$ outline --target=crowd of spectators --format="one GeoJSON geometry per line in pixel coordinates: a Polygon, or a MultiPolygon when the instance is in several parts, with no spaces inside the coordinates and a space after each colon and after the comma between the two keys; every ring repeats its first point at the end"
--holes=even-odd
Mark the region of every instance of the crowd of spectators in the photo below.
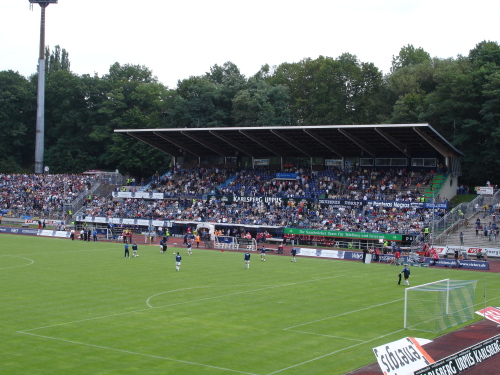
{"type": "MultiPolygon", "coordinates": [[[[446,210],[431,210],[420,208],[393,208],[375,207],[369,204],[355,207],[320,205],[315,198],[367,200],[419,201],[423,189],[431,182],[434,172],[410,172],[403,170],[332,169],[315,173],[302,169],[288,169],[283,172],[297,177],[276,179],[276,172],[262,169],[237,171],[217,168],[201,168],[197,169],[177,169],[163,176],[157,175],[152,184],[146,187],[146,191],[164,193],[165,199],[94,197],[87,201],[79,215],[86,216],[116,218],[135,218],[161,220],[196,221],[234,224],[275,226],[329,230],[410,234],[419,233],[432,219],[432,215],[443,216],[446,210]],[[239,197],[259,197],[284,198],[264,200],[224,199],[224,196],[239,197]],[[300,201],[285,198],[311,198],[300,201]]],[[[17,211],[26,215],[49,216],[55,212],[63,212],[65,204],[69,204],[77,197],[87,192],[91,183],[88,176],[81,175],[23,174],[0,174],[0,209],[17,211]]]]}
{"type": "Polygon", "coordinates": [[[401,170],[382,171],[354,170],[330,170],[314,174],[301,170],[289,170],[284,172],[297,174],[296,180],[276,180],[274,171],[250,170],[237,172],[220,169],[201,169],[196,170],[177,170],[170,174],[156,179],[154,185],[148,187],[149,191],[164,193],[167,199],[122,198],[103,197],[95,199],[80,213],[85,216],[94,216],[206,222],[251,225],[262,225],[331,230],[410,234],[417,234],[432,220],[432,216],[443,217],[446,210],[439,209],[375,207],[369,204],[358,207],[337,207],[318,204],[316,200],[298,202],[284,199],[263,201],[226,200],[223,195],[257,197],[304,197],[304,193],[314,191],[319,196],[337,199],[420,201],[421,190],[430,183],[433,173],[418,173],[401,170]],[[211,199],[207,199],[207,194],[214,194],[211,199]],[[187,195],[191,198],[180,198],[187,195]]]}
{"type": "Polygon", "coordinates": [[[30,174],[0,174],[0,208],[3,212],[14,211],[19,215],[43,216],[47,217],[56,214],[64,212],[64,205],[69,204],[80,195],[86,192],[91,187],[91,180],[88,176],[80,175],[30,174]]]}
{"type": "Polygon", "coordinates": [[[370,170],[361,168],[345,169],[336,168],[314,173],[302,168],[287,168],[281,173],[294,175],[297,177],[281,178],[275,178],[277,171],[262,169],[252,169],[237,171],[226,169],[202,169],[176,169],[162,177],[156,177],[150,185],[146,187],[146,191],[158,192],[163,193],[168,197],[214,195],[258,196],[288,198],[293,197],[312,198],[327,197],[335,199],[352,199],[406,201],[414,201],[420,198],[434,176],[434,171],[408,171],[404,169],[391,170],[370,170]]]}

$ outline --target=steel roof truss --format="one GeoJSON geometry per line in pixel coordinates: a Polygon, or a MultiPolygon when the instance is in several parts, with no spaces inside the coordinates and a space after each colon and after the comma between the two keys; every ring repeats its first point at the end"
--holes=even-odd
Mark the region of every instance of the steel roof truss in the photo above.
{"type": "Polygon", "coordinates": [[[377,154],[374,148],[368,145],[368,144],[357,137],[353,135],[348,133],[347,131],[342,129],[338,129],[338,131],[346,137],[348,138],[359,147],[363,150],[369,153],[371,156],[376,157],[377,154]]]}
{"type": "Polygon", "coordinates": [[[218,132],[214,131],[209,131],[211,134],[217,137],[226,143],[237,149],[237,150],[243,154],[245,154],[252,157],[255,157],[255,153],[251,151],[253,150],[252,149],[240,144],[239,142],[234,141],[218,132]]]}
{"type": "Polygon", "coordinates": [[[408,158],[411,158],[411,154],[412,154],[410,147],[407,145],[405,145],[390,135],[378,128],[374,128],[374,130],[387,140],[389,142],[401,152],[405,154],[408,158]]]}
{"type": "Polygon", "coordinates": [[[183,150],[192,154],[198,157],[202,156],[197,152],[198,151],[185,143],[180,141],[174,140],[160,133],[156,132],[154,132],[154,134],[163,139],[173,144],[177,147],[179,147],[179,152],[181,153],[174,156],[183,156],[182,153],[183,150]]]}
{"type": "Polygon", "coordinates": [[[247,137],[267,150],[273,154],[279,156],[283,157],[284,156],[284,152],[282,150],[268,142],[262,140],[254,136],[247,132],[240,130],[239,131],[240,133],[247,137]]]}
{"type": "Polygon", "coordinates": [[[345,150],[341,147],[337,146],[321,137],[316,135],[315,133],[310,131],[306,129],[303,129],[303,131],[319,143],[320,143],[334,153],[343,158],[344,158],[346,154],[345,150]]]}

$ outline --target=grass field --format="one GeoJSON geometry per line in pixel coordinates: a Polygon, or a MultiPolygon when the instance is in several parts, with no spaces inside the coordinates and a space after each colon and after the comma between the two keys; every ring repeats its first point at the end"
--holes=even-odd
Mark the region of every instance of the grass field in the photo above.
{"type": "MultiPolygon", "coordinates": [[[[407,336],[433,338],[433,334],[402,330],[404,286],[397,286],[397,273],[402,269],[384,264],[365,265],[360,262],[300,258],[293,264],[287,256],[267,255],[267,262],[261,262],[257,253],[252,254],[250,269],[244,269],[243,254],[239,252],[193,249],[193,255],[187,256],[185,249],[179,249],[183,258],[180,272],[175,271],[174,247],[160,255],[158,247],[139,244],[139,258],[123,258],[123,244],[117,243],[71,241],[64,239],[37,238],[1,234],[0,239],[0,278],[2,287],[0,317],[0,374],[273,374],[341,374],[375,361],[372,348],[407,336]]],[[[483,308],[483,280],[486,279],[488,305],[499,305],[500,280],[497,274],[447,269],[412,268],[411,286],[447,278],[480,280],[476,294],[477,308],[483,308]]]]}

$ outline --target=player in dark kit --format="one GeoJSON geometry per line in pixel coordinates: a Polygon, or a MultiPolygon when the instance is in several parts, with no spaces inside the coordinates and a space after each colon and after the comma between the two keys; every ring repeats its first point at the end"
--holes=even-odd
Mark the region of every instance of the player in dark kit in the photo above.
{"type": "Polygon", "coordinates": [[[129,254],[129,247],[128,243],[125,243],[124,246],[124,257],[130,258],[128,257],[130,257],[129,254]]]}
{"type": "Polygon", "coordinates": [[[410,270],[409,268],[405,266],[403,270],[399,273],[399,280],[398,285],[400,285],[401,279],[401,274],[405,275],[404,276],[404,285],[410,286],[409,285],[410,270]]]}
{"type": "Polygon", "coordinates": [[[179,253],[178,251],[175,258],[176,262],[176,271],[180,271],[181,260],[182,258],[179,253]]]}
{"type": "Polygon", "coordinates": [[[261,261],[265,261],[266,259],[266,250],[265,246],[262,246],[261,251],[261,261]]]}
{"type": "Polygon", "coordinates": [[[296,256],[297,250],[294,246],[291,251],[292,258],[291,262],[296,262],[296,256]]]}
{"type": "Polygon", "coordinates": [[[167,250],[167,243],[165,238],[163,238],[160,242],[160,253],[165,253],[167,250]]]}
{"type": "Polygon", "coordinates": [[[245,269],[250,267],[250,258],[251,254],[248,252],[247,251],[244,255],[244,260],[245,262],[244,267],[245,269]]]}

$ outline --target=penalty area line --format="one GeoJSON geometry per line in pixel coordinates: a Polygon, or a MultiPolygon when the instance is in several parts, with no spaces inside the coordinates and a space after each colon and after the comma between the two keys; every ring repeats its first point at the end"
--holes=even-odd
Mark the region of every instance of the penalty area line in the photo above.
{"type": "Polygon", "coordinates": [[[257,375],[257,374],[226,368],[204,364],[195,362],[182,360],[159,356],[154,355],[135,352],[119,349],[86,343],[70,340],[62,339],[54,337],[41,335],[25,332],[20,331],[19,333],[52,340],[64,342],[71,344],[79,345],[112,351],[119,352],[126,354],[138,355],[151,358],[164,360],[176,362],[186,364],[204,367],[236,373],[240,374],[251,375],[257,375]]]}
{"type": "Polygon", "coordinates": [[[265,375],[272,375],[291,369],[301,366],[305,364],[310,363],[323,358],[339,353],[346,350],[351,349],[356,347],[385,337],[405,330],[406,329],[399,329],[401,330],[394,331],[384,335],[352,345],[320,356],[311,359],[294,365],[289,366],[267,374],[265,375]]]}

